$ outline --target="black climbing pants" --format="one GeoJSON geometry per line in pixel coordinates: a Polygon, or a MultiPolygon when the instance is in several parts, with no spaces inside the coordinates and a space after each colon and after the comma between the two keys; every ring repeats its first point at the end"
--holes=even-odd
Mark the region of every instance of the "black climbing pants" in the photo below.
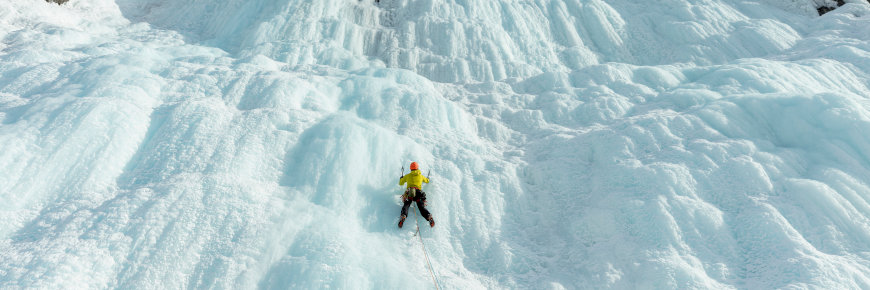
{"type": "Polygon", "coordinates": [[[403,206],[401,210],[401,215],[407,216],[408,212],[408,208],[409,208],[412,202],[416,202],[418,208],[421,214],[424,218],[428,220],[431,214],[425,207],[425,203],[426,199],[425,192],[417,190],[416,194],[414,198],[409,198],[404,200],[403,206]]]}

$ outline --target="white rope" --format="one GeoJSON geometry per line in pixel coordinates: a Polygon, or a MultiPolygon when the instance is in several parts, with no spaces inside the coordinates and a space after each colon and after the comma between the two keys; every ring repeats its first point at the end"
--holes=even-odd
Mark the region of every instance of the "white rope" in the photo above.
{"type": "Polygon", "coordinates": [[[437,290],[441,290],[437,280],[427,252],[421,235],[420,234],[420,230],[418,218],[417,211],[412,208],[412,211],[414,211],[415,219],[416,230],[416,234],[419,238],[421,246],[422,249],[427,262],[428,268],[434,284],[435,284],[437,290]]]}

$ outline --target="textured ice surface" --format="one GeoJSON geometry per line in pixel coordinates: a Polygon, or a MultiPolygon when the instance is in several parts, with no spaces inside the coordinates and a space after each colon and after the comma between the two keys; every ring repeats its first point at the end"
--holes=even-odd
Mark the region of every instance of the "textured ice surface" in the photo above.
{"type": "Polygon", "coordinates": [[[801,288],[870,288],[870,33],[870,5],[853,1],[819,18],[814,0],[706,1],[543,0],[529,1],[370,0],[225,0],[73,0],[61,6],[41,1],[0,1],[0,288],[136,288],[417,289],[434,287],[413,223],[397,230],[400,167],[416,160],[432,175],[425,189],[438,226],[420,228],[438,282],[443,289],[508,288],[524,289],[801,288]]]}

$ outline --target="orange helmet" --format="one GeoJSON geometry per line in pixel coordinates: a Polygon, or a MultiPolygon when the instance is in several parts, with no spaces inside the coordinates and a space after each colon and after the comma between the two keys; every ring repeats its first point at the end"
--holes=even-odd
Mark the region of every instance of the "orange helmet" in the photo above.
{"type": "Polygon", "coordinates": [[[412,162],[410,165],[410,169],[413,170],[417,170],[419,167],[417,162],[412,162]]]}

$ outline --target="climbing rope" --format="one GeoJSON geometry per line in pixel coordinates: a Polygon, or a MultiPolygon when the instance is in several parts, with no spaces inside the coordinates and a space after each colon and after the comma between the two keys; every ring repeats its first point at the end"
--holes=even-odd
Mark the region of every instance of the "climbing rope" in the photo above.
{"type": "Polygon", "coordinates": [[[417,210],[412,207],[412,211],[414,212],[415,218],[416,231],[415,235],[419,237],[420,242],[428,267],[430,274],[435,285],[437,290],[441,290],[435,274],[427,253],[422,237],[420,234],[420,230],[417,212],[417,210]]]}

